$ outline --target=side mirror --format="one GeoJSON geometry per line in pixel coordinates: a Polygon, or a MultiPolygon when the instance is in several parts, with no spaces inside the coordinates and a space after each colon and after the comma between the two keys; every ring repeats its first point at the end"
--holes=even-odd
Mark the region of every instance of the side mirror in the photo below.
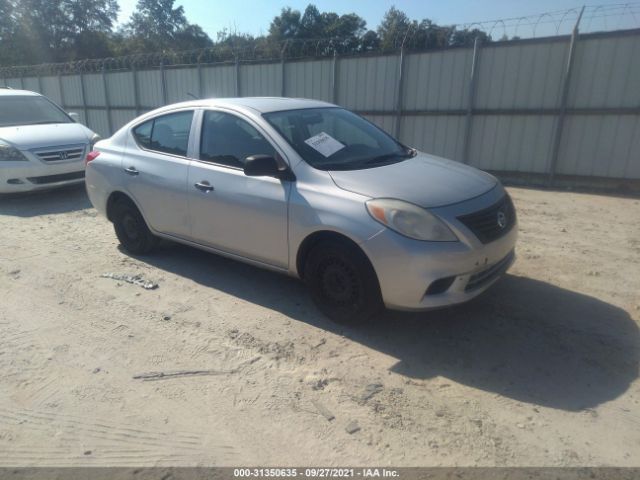
{"type": "Polygon", "coordinates": [[[253,155],[245,158],[244,169],[245,176],[268,176],[290,181],[295,180],[295,177],[291,171],[286,167],[280,166],[277,160],[273,157],[269,155],[253,155]]]}
{"type": "Polygon", "coordinates": [[[80,123],[80,117],[78,113],[74,112],[69,112],[68,114],[71,119],[76,123],[80,123]]]}

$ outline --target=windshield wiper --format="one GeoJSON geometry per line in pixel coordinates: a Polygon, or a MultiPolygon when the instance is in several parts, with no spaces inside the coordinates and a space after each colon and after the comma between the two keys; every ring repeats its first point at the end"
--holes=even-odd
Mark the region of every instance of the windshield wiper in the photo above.
{"type": "Polygon", "coordinates": [[[386,162],[387,161],[396,158],[405,159],[414,157],[417,153],[417,151],[413,149],[409,149],[404,153],[396,152],[377,156],[366,160],[361,163],[363,165],[369,165],[386,162]]]}

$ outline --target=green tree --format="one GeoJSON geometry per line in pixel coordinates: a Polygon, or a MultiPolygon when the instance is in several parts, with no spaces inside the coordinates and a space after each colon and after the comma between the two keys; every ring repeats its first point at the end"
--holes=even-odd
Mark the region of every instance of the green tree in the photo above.
{"type": "Polygon", "coordinates": [[[121,47],[124,51],[133,52],[174,51],[202,48],[212,45],[211,40],[199,26],[190,24],[187,20],[182,6],[174,7],[174,0],[138,0],[135,11],[121,33],[120,40],[126,44],[121,47]]]}
{"type": "Polygon", "coordinates": [[[14,5],[7,0],[0,0],[0,65],[6,65],[12,63],[14,58],[13,55],[12,41],[15,30],[16,24],[14,16],[14,5]]]}
{"type": "Polygon", "coordinates": [[[19,64],[28,64],[50,62],[59,62],[68,60],[69,34],[70,26],[63,9],[63,0],[22,0],[16,4],[15,16],[17,25],[14,35],[15,55],[19,64]]]}
{"type": "Polygon", "coordinates": [[[105,57],[112,54],[109,35],[117,18],[119,7],[116,0],[66,0],[63,4],[63,8],[69,23],[69,35],[71,46],[70,56],[74,59],[95,58],[105,57]]]}
{"type": "Polygon", "coordinates": [[[115,0],[22,0],[15,2],[0,0],[1,6],[8,14],[0,14],[0,18],[11,23],[8,35],[0,33],[0,50],[10,53],[12,64],[29,64],[49,62],[61,62],[81,58],[107,56],[111,53],[109,46],[108,35],[117,17],[118,6],[115,0]]]}
{"type": "Polygon", "coordinates": [[[280,41],[297,38],[300,36],[300,27],[301,15],[299,11],[290,9],[290,7],[282,8],[281,14],[272,20],[269,30],[269,36],[276,41],[280,41]]]}
{"type": "Polygon", "coordinates": [[[281,43],[287,40],[295,42],[289,48],[290,53],[302,55],[329,53],[334,47],[345,53],[351,53],[359,50],[362,37],[366,30],[366,21],[354,13],[339,15],[333,12],[320,12],[315,5],[309,4],[302,15],[300,11],[288,7],[282,9],[281,13],[272,20],[269,30],[269,41],[276,43],[281,43]]]}
{"type": "Polygon", "coordinates": [[[439,48],[450,46],[468,46],[473,45],[476,36],[486,42],[492,39],[486,34],[476,29],[470,31],[466,29],[459,30],[452,26],[440,26],[428,19],[424,19],[420,21],[410,19],[405,13],[392,6],[385,14],[381,23],[378,28],[379,42],[380,49],[384,51],[393,51],[403,46],[408,50],[423,50],[439,48]]]}
{"type": "Polygon", "coordinates": [[[377,33],[377,32],[372,30],[368,30],[362,37],[360,46],[359,50],[362,52],[367,52],[378,51],[380,48],[380,38],[377,33]]]}
{"type": "Polygon", "coordinates": [[[478,38],[483,43],[487,43],[491,41],[491,37],[481,30],[475,29],[471,30],[465,29],[463,30],[456,30],[452,33],[450,44],[453,46],[464,46],[468,47],[473,46],[476,38],[478,38]]]}
{"type": "Polygon", "coordinates": [[[383,51],[390,50],[394,50],[399,46],[406,35],[408,35],[412,22],[405,13],[392,6],[385,14],[377,30],[380,41],[380,47],[383,51]]]}

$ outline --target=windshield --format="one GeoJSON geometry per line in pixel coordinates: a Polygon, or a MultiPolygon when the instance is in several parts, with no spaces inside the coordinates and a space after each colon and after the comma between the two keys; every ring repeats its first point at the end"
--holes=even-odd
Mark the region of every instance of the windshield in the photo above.
{"type": "Polygon", "coordinates": [[[415,150],[405,147],[380,129],[361,117],[347,110],[335,107],[272,112],[262,115],[290,144],[303,159],[313,167],[324,170],[350,170],[368,168],[399,162],[415,155],[415,150]]]}
{"type": "Polygon", "coordinates": [[[0,96],[0,127],[58,123],[73,123],[69,116],[58,107],[50,101],[44,97],[38,96],[17,95],[5,96],[0,96]]]}

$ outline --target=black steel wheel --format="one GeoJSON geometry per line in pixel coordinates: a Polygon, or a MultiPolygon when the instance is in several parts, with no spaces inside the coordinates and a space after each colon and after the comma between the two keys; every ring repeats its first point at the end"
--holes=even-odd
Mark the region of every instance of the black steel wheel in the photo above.
{"type": "Polygon", "coordinates": [[[128,252],[138,255],[149,253],[156,247],[159,242],[159,238],[152,234],[138,209],[131,201],[119,200],[114,206],[113,214],[112,218],[116,234],[121,244],[128,252]]]}
{"type": "Polygon", "coordinates": [[[368,320],[381,310],[383,306],[377,277],[368,259],[359,248],[346,242],[331,241],[321,243],[312,248],[306,260],[304,272],[304,278],[313,300],[321,311],[332,320],[341,323],[358,323],[368,320]]]}

